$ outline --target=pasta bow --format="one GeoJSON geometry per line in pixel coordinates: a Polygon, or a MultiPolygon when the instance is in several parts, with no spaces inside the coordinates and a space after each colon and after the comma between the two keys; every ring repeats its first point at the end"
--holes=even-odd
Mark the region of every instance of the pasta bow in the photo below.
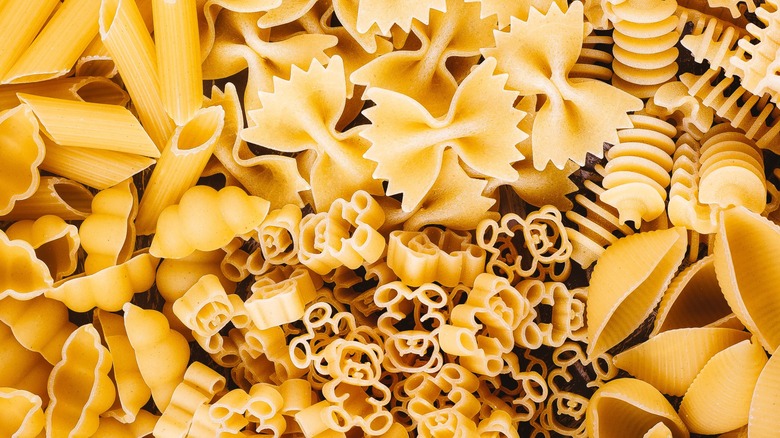
{"type": "Polygon", "coordinates": [[[543,170],[550,160],[558,169],[563,169],[569,159],[581,166],[585,165],[586,152],[603,158],[603,142],[618,143],[617,129],[633,127],[626,112],[643,109],[642,101],[617,88],[594,79],[572,79],[568,77],[580,54],[583,40],[583,7],[581,2],[574,2],[565,14],[555,3],[545,16],[532,8],[526,22],[513,17],[511,21],[511,31],[496,33],[496,47],[481,50],[485,57],[494,57],[498,60],[497,71],[510,75],[506,85],[524,96],[542,94],[547,98],[537,114],[532,129],[533,165],[538,170],[543,170]]]}
{"type": "Polygon", "coordinates": [[[441,170],[445,150],[450,147],[466,165],[480,174],[508,181],[516,180],[519,174],[510,164],[525,158],[515,146],[528,136],[516,126],[526,114],[512,106],[518,94],[504,89],[506,75],[493,75],[496,59],[489,58],[475,69],[461,84],[455,94],[447,114],[440,118],[435,118],[417,101],[400,93],[372,87],[366,91],[366,98],[374,101],[377,105],[363,112],[373,124],[360,134],[371,142],[371,146],[363,156],[378,163],[374,177],[389,180],[387,194],[403,193],[402,210],[409,212],[417,208],[433,186],[441,170]]]}

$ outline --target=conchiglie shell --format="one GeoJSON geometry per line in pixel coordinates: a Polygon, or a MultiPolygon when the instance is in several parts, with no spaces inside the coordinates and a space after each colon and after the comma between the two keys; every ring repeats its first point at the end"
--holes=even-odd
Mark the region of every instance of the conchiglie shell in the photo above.
{"type": "Polygon", "coordinates": [[[587,353],[589,358],[593,358],[613,347],[632,333],[649,316],[681,262],[687,248],[687,235],[684,228],[678,227],[672,229],[639,233],[622,238],[606,249],[594,268],[589,289],[587,313],[589,343],[587,353]]]}
{"type": "Polygon", "coordinates": [[[729,328],[694,328],[667,331],[613,357],[615,365],[636,377],[651,384],[663,393],[682,397],[699,372],[715,354],[736,343],[749,339],[750,333],[729,328]]]}
{"type": "Polygon", "coordinates": [[[657,436],[648,433],[659,428],[658,423],[662,423],[671,433],[674,438],[688,437],[689,433],[682,421],[666,398],[650,384],[637,379],[627,378],[621,378],[606,383],[595,392],[591,398],[587,408],[585,420],[588,438],[622,438],[632,436],[646,436],[653,437],[657,436]]]}
{"type": "Polygon", "coordinates": [[[723,295],[715,273],[714,262],[714,257],[710,255],[689,266],[672,280],[660,303],[651,337],[666,331],[681,328],[706,327],[723,327],[739,329],[744,328],[731,310],[723,295]]]}
{"type": "Polygon", "coordinates": [[[716,275],[726,299],[733,311],[742,323],[755,335],[762,346],[769,352],[775,351],[780,344],[780,271],[777,267],[776,257],[780,250],[780,228],[767,219],[742,207],[738,207],[722,212],[713,250],[716,275]]]}
{"type": "Polygon", "coordinates": [[[778,406],[780,406],[780,355],[776,352],[767,362],[760,374],[750,403],[749,418],[747,429],[747,437],[752,438],[777,437],[780,427],[780,417],[777,413],[778,406]]]}
{"type": "Polygon", "coordinates": [[[750,341],[743,341],[716,354],[710,359],[690,386],[681,403],[679,413],[691,432],[703,434],[713,434],[724,433],[738,428],[748,423],[748,418],[751,398],[760,373],[767,361],[767,357],[761,346],[750,341]]]}

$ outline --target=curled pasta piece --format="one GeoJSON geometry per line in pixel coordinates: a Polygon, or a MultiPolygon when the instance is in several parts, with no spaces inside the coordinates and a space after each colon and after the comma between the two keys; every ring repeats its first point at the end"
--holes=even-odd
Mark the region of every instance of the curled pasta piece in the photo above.
{"type": "Polygon", "coordinates": [[[63,347],[62,360],[56,364],[52,370],[48,386],[50,402],[45,412],[47,436],[90,436],[97,430],[99,423],[99,415],[111,407],[116,395],[116,390],[109,376],[112,365],[112,356],[101,343],[99,334],[91,323],[77,328],[69,337],[63,347]]]}
{"type": "MultiPolygon", "coordinates": [[[[256,432],[272,433],[275,436],[281,436],[287,429],[287,421],[283,416],[283,412],[290,413],[289,411],[283,411],[286,403],[285,395],[290,395],[286,390],[283,395],[280,387],[262,383],[251,386],[246,403],[246,409],[245,416],[248,421],[258,424],[255,428],[256,432]]],[[[296,379],[296,382],[306,382],[301,388],[302,392],[298,397],[303,398],[310,397],[310,388],[305,380],[296,379]]],[[[311,404],[309,399],[307,406],[311,404]]]]}
{"type": "Polygon", "coordinates": [[[85,312],[95,307],[109,311],[116,311],[121,309],[123,305],[131,300],[134,294],[149,290],[154,283],[155,273],[159,260],[147,253],[141,252],[127,262],[107,268],[94,274],[69,277],[44,293],[47,297],[61,301],[72,310],[79,312],[85,312]]]}
{"type": "Polygon", "coordinates": [[[0,275],[0,298],[11,297],[16,299],[27,300],[40,295],[52,286],[53,281],[48,268],[44,262],[38,259],[32,246],[24,240],[10,240],[5,233],[0,230],[0,257],[3,275],[0,275]]]}
{"type": "Polygon", "coordinates": [[[750,334],[742,331],[726,328],[691,328],[666,331],[641,344],[617,354],[614,358],[614,362],[617,367],[626,370],[632,375],[651,384],[663,393],[676,396],[682,396],[708,361],[717,353],[739,342],[749,339],[750,334]]]}
{"type": "MultiPolygon", "coordinates": [[[[293,264],[298,252],[300,244],[299,236],[302,213],[300,208],[292,204],[288,204],[283,207],[270,212],[263,222],[257,229],[257,238],[265,263],[272,265],[293,264]]],[[[261,268],[261,272],[267,269],[261,268]]]]}
{"type": "Polygon", "coordinates": [[[40,397],[28,391],[5,387],[0,388],[0,408],[4,414],[2,420],[0,420],[0,433],[11,438],[21,438],[36,437],[42,432],[45,425],[45,420],[44,413],[42,409],[42,401],[40,397]]]}
{"type": "Polygon", "coordinates": [[[680,227],[664,230],[638,233],[621,239],[606,250],[595,266],[588,291],[587,315],[589,344],[587,349],[588,357],[592,358],[608,350],[630,335],[650,314],[662,297],[663,293],[683,259],[687,246],[687,233],[680,227]],[[630,265],[625,262],[631,260],[630,265]]]}
{"type": "Polygon", "coordinates": [[[229,322],[233,313],[233,306],[220,282],[218,277],[212,274],[208,274],[203,276],[180,298],[175,301],[172,308],[173,312],[187,327],[198,335],[207,338],[215,335],[229,322]]]}
{"type": "Polygon", "coordinates": [[[485,250],[476,245],[470,243],[471,237],[470,233],[429,227],[418,232],[394,231],[390,233],[387,251],[387,264],[402,282],[410,286],[419,286],[425,283],[437,282],[443,286],[453,287],[461,283],[467,286],[472,286],[477,276],[483,272],[486,258],[485,250]]]}
{"type": "Polygon", "coordinates": [[[28,105],[19,105],[12,109],[0,112],[0,131],[4,132],[0,140],[0,146],[7,156],[0,166],[0,182],[0,216],[10,213],[13,209],[16,202],[29,197],[33,195],[38,187],[40,179],[38,167],[43,161],[45,153],[45,147],[39,132],[39,124],[32,111],[28,105]]]}
{"type": "Polygon", "coordinates": [[[705,434],[715,434],[728,432],[748,424],[750,401],[762,369],[767,361],[766,354],[758,343],[745,340],[723,350],[712,357],[698,374],[686,392],[680,405],[679,414],[691,432],[705,434]]]}
{"type": "Polygon", "coordinates": [[[762,5],[756,10],[756,15],[763,27],[751,22],[745,28],[750,35],[742,38],[738,43],[740,48],[745,52],[730,59],[732,65],[741,72],[741,85],[746,89],[756,95],[760,96],[766,93],[772,95],[772,100],[776,102],[780,94],[780,85],[777,80],[777,69],[778,65],[775,59],[775,54],[780,48],[780,44],[775,40],[780,24],[780,15],[777,10],[778,2],[771,1],[762,5]]]}
{"type": "Polygon", "coordinates": [[[153,431],[155,425],[159,418],[159,416],[154,415],[147,411],[141,410],[136,420],[131,423],[123,423],[111,417],[101,417],[98,429],[92,437],[95,438],[138,438],[150,435],[153,431]]]}
{"type": "Polygon", "coordinates": [[[209,407],[209,415],[212,421],[220,425],[217,432],[238,434],[249,422],[244,415],[248,401],[250,397],[245,391],[239,388],[230,391],[221,397],[209,407]]]}
{"type": "Polygon", "coordinates": [[[35,219],[47,214],[58,216],[64,220],[81,220],[88,216],[91,212],[92,193],[84,186],[74,181],[65,178],[49,176],[40,177],[40,183],[37,190],[27,198],[16,202],[14,208],[6,215],[0,216],[1,220],[14,220],[35,219]]]}
{"type": "Polygon", "coordinates": [[[770,254],[780,247],[780,228],[767,219],[742,207],[737,207],[721,212],[720,223],[713,250],[715,270],[717,278],[727,302],[739,320],[755,335],[762,346],[768,351],[774,352],[780,344],[780,326],[777,322],[780,314],[780,304],[775,296],[776,289],[774,285],[780,283],[780,273],[774,267],[770,254]]]}
{"type": "Polygon", "coordinates": [[[698,201],[699,168],[700,146],[692,136],[683,134],[677,141],[677,148],[674,154],[674,160],[669,198],[667,208],[669,220],[675,225],[685,227],[699,233],[709,234],[716,231],[718,223],[717,217],[719,209],[712,205],[703,205],[698,201]]]}
{"type": "Polygon", "coordinates": [[[156,257],[169,258],[183,258],[196,250],[211,251],[226,245],[236,236],[250,231],[260,225],[267,215],[270,204],[264,199],[249,195],[238,187],[226,187],[218,191],[208,186],[196,185],[185,192],[178,204],[167,207],[160,215],[157,226],[157,232],[152,241],[150,253],[156,257]]]}
{"type": "Polygon", "coordinates": [[[155,437],[182,437],[186,436],[194,416],[198,408],[209,403],[216,394],[224,389],[226,382],[224,377],[215,371],[199,362],[193,362],[184,373],[183,379],[176,387],[171,396],[171,400],[154,427],[153,433],[155,437]]]}
{"type": "Polygon", "coordinates": [[[58,281],[64,276],[70,275],[75,271],[78,260],[77,252],[79,248],[80,240],[78,230],[74,225],[68,224],[61,218],[51,215],[44,215],[34,221],[30,220],[24,220],[13,223],[6,231],[7,237],[12,240],[22,240],[28,242],[33,248],[37,258],[46,264],[54,280],[58,281]]]}
{"type": "Polygon", "coordinates": [[[657,389],[645,382],[637,379],[622,378],[608,382],[595,392],[588,403],[586,418],[587,436],[595,438],[601,438],[622,437],[628,434],[639,436],[643,435],[655,427],[660,422],[670,431],[673,438],[689,438],[689,432],[682,420],[671,405],[657,389]]]}
{"type": "Polygon", "coordinates": [[[176,386],[181,382],[185,373],[190,355],[189,345],[184,337],[176,331],[171,329],[164,315],[156,311],[142,309],[130,303],[126,303],[123,307],[125,326],[131,346],[133,347],[141,376],[149,387],[156,405],[163,412],[169,403],[176,386]]]}
{"type": "Polygon", "coordinates": [[[339,266],[343,265],[355,270],[365,262],[372,263],[378,261],[385,249],[385,239],[378,230],[383,224],[385,219],[384,212],[376,201],[366,192],[361,190],[354,193],[349,202],[337,198],[331,205],[327,213],[320,213],[306,216],[300,223],[299,250],[299,261],[322,276],[339,266]]]}
{"type": "Polygon", "coordinates": [[[263,330],[299,320],[303,316],[306,306],[316,298],[316,289],[307,268],[298,267],[293,269],[282,278],[274,278],[270,275],[263,276],[255,282],[251,288],[252,293],[244,304],[247,313],[258,328],[263,330]]]}
{"type": "Polygon", "coordinates": [[[0,321],[9,327],[20,344],[32,351],[40,353],[52,366],[61,360],[62,348],[70,334],[76,329],[76,325],[69,321],[67,308],[61,302],[41,296],[26,300],[18,300],[10,297],[0,300],[0,321]]]}
{"type": "Polygon", "coordinates": [[[712,126],[714,113],[712,108],[705,106],[698,98],[687,93],[687,87],[681,82],[676,81],[663,84],[646,104],[645,111],[649,114],[667,121],[672,120],[677,129],[690,134],[696,138],[700,138],[712,126]]]}
{"type": "Polygon", "coordinates": [[[128,179],[118,185],[101,191],[92,199],[92,214],[85,219],[79,229],[79,235],[83,247],[88,254],[85,262],[85,272],[89,274],[94,273],[108,267],[126,262],[130,257],[134,249],[135,241],[135,226],[134,221],[138,206],[137,192],[132,180],[128,179]]]}
{"type": "Polygon", "coordinates": [[[706,26],[699,32],[694,32],[681,38],[681,44],[691,52],[696,62],[701,63],[706,60],[711,70],[718,70],[722,68],[727,76],[744,76],[739,65],[730,62],[731,57],[744,58],[745,50],[739,44],[739,40],[748,34],[744,28],[721,20],[715,17],[709,17],[706,21],[706,26]]]}

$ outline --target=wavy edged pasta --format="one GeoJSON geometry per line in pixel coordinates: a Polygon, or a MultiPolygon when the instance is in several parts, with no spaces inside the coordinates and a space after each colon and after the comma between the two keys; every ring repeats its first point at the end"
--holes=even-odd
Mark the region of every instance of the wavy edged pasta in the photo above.
{"type": "Polygon", "coordinates": [[[68,310],[61,302],[41,296],[24,301],[11,298],[0,299],[0,320],[11,329],[16,340],[23,346],[31,351],[40,353],[52,366],[61,360],[63,346],[70,335],[77,327],[68,320],[68,310]]]}
{"type": "Polygon", "coordinates": [[[45,146],[39,132],[39,125],[28,105],[19,105],[12,109],[0,112],[0,146],[6,157],[0,166],[0,182],[0,216],[10,213],[14,207],[15,202],[32,196],[38,187],[40,179],[38,167],[44,160],[45,146]]]}
{"type": "Polygon", "coordinates": [[[238,187],[226,187],[218,191],[208,186],[196,185],[185,192],[178,204],[172,205],[163,210],[157,222],[157,229],[150,248],[150,253],[161,258],[183,258],[196,250],[203,251],[211,251],[227,245],[237,235],[245,234],[259,226],[265,218],[270,208],[270,203],[262,198],[249,195],[238,187]]]}
{"type": "Polygon", "coordinates": [[[16,299],[27,300],[39,295],[52,286],[53,280],[48,268],[44,262],[38,259],[32,246],[23,240],[10,240],[5,233],[0,230],[0,271],[0,298],[11,297],[16,299]]]}
{"type": "Polygon", "coordinates": [[[583,7],[581,2],[574,2],[565,13],[554,3],[545,15],[532,8],[526,22],[513,17],[509,32],[496,32],[496,49],[482,49],[483,56],[496,58],[498,62],[497,71],[508,74],[507,86],[523,95],[545,94],[548,98],[536,114],[531,134],[534,166],[537,170],[543,170],[550,161],[561,170],[569,159],[581,166],[585,165],[585,157],[588,152],[598,157],[603,157],[603,142],[616,144],[618,140],[616,129],[632,127],[626,112],[643,109],[641,100],[615,87],[593,79],[569,79],[568,75],[579,57],[583,40],[583,7]]]}
{"type": "Polygon", "coordinates": [[[748,424],[750,403],[759,376],[767,361],[766,353],[756,341],[745,340],[723,350],[713,356],[701,370],[686,392],[680,405],[679,414],[691,432],[705,434],[715,434],[728,432],[748,424]]]}
{"type": "Polygon", "coordinates": [[[687,249],[687,234],[683,228],[676,227],[671,229],[638,233],[622,238],[606,249],[595,266],[591,278],[588,295],[587,315],[589,344],[587,349],[588,357],[594,357],[606,351],[630,335],[652,312],[682,260],[687,249]]]}
{"type": "Polygon", "coordinates": [[[37,189],[31,196],[17,202],[12,210],[4,216],[0,216],[0,220],[12,220],[35,219],[47,214],[58,216],[64,220],[81,220],[91,213],[91,202],[94,196],[86,187],[74,181],[64,178],[49,176],[42,176],[37,189]]]}
{"type": "Polygon", "coordinates": [[[69,224],[59,217],[52,215],[44,215],[34,221],[30,220],[17,221],[6,230],[7,237],[12,240],[22,240],[28,242],[35,251],[36,257],[47,265],[50,273],[55,281],[73,273],[77,266],[78,257],[77,253],[80,245],[78,230],[75,225],[69,224]]]}
{"type": "Polygon", "coordinates": [[[44,405],[48,404],[49,398],[47,391],[47,385],[53,366],[40,354],[29,350],[19,343],[12,331],[4,322],[0,327],[0,374],[0,387],[7,387],[29,391],[42,399],[44,405]]]}
{"type": "Polygon", "coordinates": [[[45,292],[46,296],[63,302],[69,308],[77,312],[85,312],[95,307],[109,311],[118,311],[131,300],[134,294],[149,290],[154,282],[156,266],[160,263],[158,259],[145,252],[140,252],[128,261],[119,265],[112,266],[92,274],[82,274],[67,278],[45,292]]]}
{"type": "Polygon", "coordinates": [[[586,416],[587,436],[594,438],[606,438],[632,436],[643,436],[660,422],[671,432],[668,436],[675,438],[689,438],[689,433],[685,425],[674,409],[661,393],[650,384],[640,380],[627,378],[621,378],[609,382],[600,387],[593,395],[588,403],[586,416]]]}
{"type": "Polygon", "coordinates": [[[56,436],[71,436],[75,435],[90,436],[97,430],[99,423],[99,415],[108,409],[114,401],[116,394],[115,387],[109,376],[112,365],[112,356],[102,344],[98,332],[91,323],[77,328],[69,337],[63,347],[62,360],[56,364],[52,370],[48,385],[50,401],[45,413],[47,435],[56,436]]]}
{"type": "Polygon", "coordinates": [[[175,259],[164,259],[158,267],[155,280],[159,292],[166,302],[172,303],[183,296],[191,287],[205,275],[213,275],[218,278],[226,293],[231,294],[236,290],[236,284],[225,277],[220,267],[226,253],[220,249],[206,252],[196,251],[186,257],[175,259]]]}
{"type": "Polygon", "coordinates": [[[780,419],[776,414],[774,407],[780,402],[780,367],[780,355],[775,354],[771,356],[759,375],[750,403],[749,417],[747,429],[747,433],[752,437],[770,437],[780,429],[780,419]]]}
{"type": "Polygon", "coordinates": [[[135,243],[135,225],[134,221],[138,206],[137,192],[133,180],[127,180],[117,185],[104,190],[95,195],[92,202],[92,214],[85,219],[78,230],[82,245],[87,253],[84,267],[87,274],[94,273],[108,267],[126,262],[130,257],[134,249],[135,243]]]}
{"type": "Polygon", "coordinates": [[[713,249],[715,270],[717,278],[727,302],[739,320],[755,335],[762,346],[769,352],[775,351],[780,343],[780,304],[775,296],[780,279],[780,273],[775,267],[770,255],[780,249],[780,228],[767,219],[742,207],[735,207],[721,213],[720,224],[713,249]]]}
{"type": "Polygon", "coordinates": [[[750,333],[728,328],[684,328],[664,332],[641,344],[615,355],[613,361],[618,368],[626,370],[632,375],[651,384],[663,393],[682,397],[701,370],[714,355],[726,348],[750,338],[750,333]]]}
{"type": "Polygon", "coordinates": [[[3,417],[0,421],[0,434],[13,438],[19,438],[36,437],[42,432],[45,425],[45,419],[42,407],[42,401],[40,397],[28,391],[5,387],[0,387],[0,408],[3,413],[3,417]]]}
{"type": "Polygon", "coordinates": [[[187,369],[181,381],[173,392],[170,402],[155,425],[153,435],[159,437],[172,437],[177,436],[181,437],[186,436],[198,408],[211,402],[215,395],[224,389],[226,382],[224,377],[200,362],[193,362],[187,369]]]}

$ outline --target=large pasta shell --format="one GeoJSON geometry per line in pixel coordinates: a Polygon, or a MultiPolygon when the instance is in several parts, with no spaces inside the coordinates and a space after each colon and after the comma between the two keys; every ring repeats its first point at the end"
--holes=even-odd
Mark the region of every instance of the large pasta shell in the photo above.
{"type": "Polygon", "coordinates": [[[780,416],[777,415],[777,410],[780,405],[780,355],[776,352],[767,362],[760,374],[750,403],[749,418],[747,430],[747,438],[753,438],[776,437],[780,431],[780,416]]]}
{"type": "Polygon", "coordinates": [[[780,228],[767,219],[742,207],[737,207],[722,212],[713,250],[716,275],[728,303],[741,322],[755,335],[762,346],[769,352],[775,351],[780,344],[780,271],[777,267],[776,257],[780,250],[780,228]]]}
{"type": "Polygon", "coordinates": [[[761,371],[767,361],[766,353],[757,343],[746,340],[727,348],[713,356],[702,369],[691,385],[683,398],[679,411],[680,415],[691,432],[703,434],[716,434],[731,431],[747,424],[751,398],[761,371]]]}
{"type": "Polygon", "coordinates": [[[613,361],[617,367],[625,370],[634,376],[651,384],[665,394],[683,396],[700,371],[715,354],[736,343],[749,339],[750,333],[728,328],[694,328],[692,329],[680,329],[667,331],[615,356],[613,361]]]}
{"type": "Polygon", "coordinates": [[[710,255],[689,266],[672,280],[660,303],[651,337],[668,330],[683,328],[704,327],[717,327],[742,328],[742,325],[733,313],[723,295],[715,274],[714,257],[710,255]]]}
{"type": "Polygon", "coordinates": [[[627,378],[621,378],[606,383],[593,394],[588,405],[585,419],[588,438],[618,438],[642,436],[655,437],[662,427],[657,424],[662,423],[664,427],[670,431],[673,438],[689,437],[689,433],[683,422],[669,402],[658,390],[648,383],[637,379],[627,378]]]}
{"type": "Polygon", "coordinates": [[[684,228],[676,227],[670,229],[639,233],[622,238],[606,249],[594,268],[589,289],[587,309],[588,336],[589,342],[587,353],[589,358],[593,358],[605,352],[627,337],[649,316],[681,262],[687,247],[687,235],[684,228]]]}

